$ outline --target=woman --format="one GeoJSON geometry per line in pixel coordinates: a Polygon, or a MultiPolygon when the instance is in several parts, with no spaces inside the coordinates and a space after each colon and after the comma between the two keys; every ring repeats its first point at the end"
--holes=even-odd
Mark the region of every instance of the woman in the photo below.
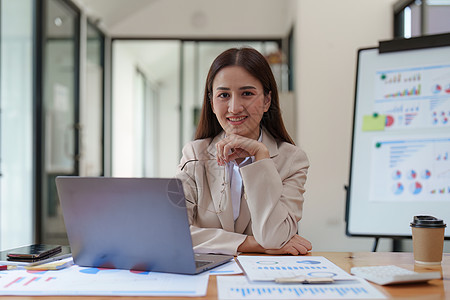
{"type": "Polygon", "coordinates": [[[207,77],[203,105],[195,140],[185,145],[177,176],[183,182],[194,248],[197,253],[219,253],[235,255],[239,252],[255,252],[271,254],[306,254],[311,248],[311,243],[297,234],[297,223],[301,219],[304,188],[309,163],[304,152],[294,145],[284,126],[280,111],[277,87],[269,65],[263,56],[252,48],[228,49],[219,55],[212,64],[207,77]]]}

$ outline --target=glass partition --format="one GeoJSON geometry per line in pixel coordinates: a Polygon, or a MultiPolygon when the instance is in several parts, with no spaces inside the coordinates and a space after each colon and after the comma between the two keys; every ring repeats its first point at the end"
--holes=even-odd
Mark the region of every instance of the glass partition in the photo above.
{"type": "Polygon", "coordinates": [[[0,65],[1,69],[0,78],[0,176],[0,250],[8,249],[33,242],[33,227],[34,223],[33,202],[33,168],[32,164],[33,156],[33,86],[32,81],[33,77],[33,0],[0,0],[0,7],[0,65]]]}

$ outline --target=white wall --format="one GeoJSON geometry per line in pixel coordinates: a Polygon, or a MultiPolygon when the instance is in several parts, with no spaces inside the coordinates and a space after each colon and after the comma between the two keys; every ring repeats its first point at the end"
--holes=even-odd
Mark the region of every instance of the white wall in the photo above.
{"type": "MultiPolygon", "coordinates": [[[[159,105],[159,137],[158,150],[159,156],[158,177],[173,177],[179,162],[182,145],[179,145],[180,128],[179,99],[179,76],[175,78],[164,80],[160,86],[159,105]]],[[[178,65],[178,57],[174,59],[178,65]]]]}
{"type": "MultiPolygon", "coordinates": [[[[393,15],[392,4],[397,0],[347,0],[343,1],[327,0],[301,0],[296,3],[297,15],[295,29],[295,79],[297,102],[297,140],[302,148],[307,152],[311,164],[306,189],[306,199],[304,207],[304,216],[301,222],[301,234],[311,240],[315,251],[370,251],[374,239],[362,238],[349,238],[345,236],[345,192],[344,187],[348,182],[351,145],[356,59],[357,49],[370,46],[377,46],[379,40],[391,39],[393,30],[393,15]]],[[[382,240],[378,250],[390,249],[389,241],[382,240]]]]}

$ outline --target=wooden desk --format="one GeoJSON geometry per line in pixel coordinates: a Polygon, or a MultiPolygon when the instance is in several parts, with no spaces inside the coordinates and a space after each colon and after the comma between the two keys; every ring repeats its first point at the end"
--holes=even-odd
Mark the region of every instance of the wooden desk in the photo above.
{"type": "Polygon", "coordinates": [[[440,271],[442,275],[443,280],[432,280],[427,283],[402,285],[384,286],[374,285],[390,299],[450,299],[450,254],[444,254],[443,261],[440,266],[426,267],[414,264],[413,253],[385,252],[314,252],[310,255],[323,256],[327,258],[345,271],[350,272],[351,267],[360,266],[383,265],[394,265],[418,272],[435,271],[440,271]]]}
{"type": "MultiPolygon", "coordinates": [[[[415,265],[412,253],[374,252],[313,252],[308,255],[315,256],[323,256],[330,260],[345,271],[350,272],[351,267],[358,266],[385,265],[394,265],[419,272],[432,271],[441,271],[443,278],[442,280],[432,280],[428,283],[391,286],[384,287],[373,284],[390,299],[433,299],[450,299],[450,253],[444,254],[443,261],[440,266],[428,267],[415,265]]],[[[218,299],[217,292],[216,276],[210,276],[207,293],[206,297],[192,298],[187,299],[200,299],[207,300],[218,299]]],[[[87,299],[118,299],[124,297],[82,297],[70,296],[69,300],[87,299]]],[[[67,299],[68,297],[59,297],[54,296],[44,297],[41,296],[40,299],[67,299]]],[[[14,300],[25,299],[35,299],[38,297],[19,297],[15,296],[14,300]]],[[[164,299],[183,299],[180,297],[158,297],[164,299]]],[[[152,297],[138,297],[143,298],[156,299],[152,297]]]]}

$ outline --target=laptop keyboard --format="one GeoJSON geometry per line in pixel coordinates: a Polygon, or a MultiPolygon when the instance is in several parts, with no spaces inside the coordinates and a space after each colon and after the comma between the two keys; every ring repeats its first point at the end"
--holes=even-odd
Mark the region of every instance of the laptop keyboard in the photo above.
{"type": "Polygon", "coordinates": [[[202,267],[211,263],[210,261],[195,261],[196,265],[196,268],[198,268],[202,267]]]}

